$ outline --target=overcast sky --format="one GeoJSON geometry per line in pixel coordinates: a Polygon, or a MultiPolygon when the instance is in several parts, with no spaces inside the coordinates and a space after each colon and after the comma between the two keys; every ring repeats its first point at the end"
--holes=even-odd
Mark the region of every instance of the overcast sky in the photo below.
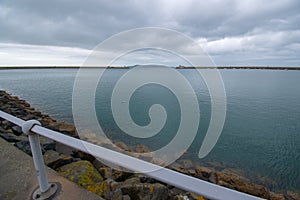
{"type": "MultiPolygon", "coordinates": [[[[203,1],[197,0],[173,1],[161,0],[157,1],[131,0],[126,1],[88,0],[81,1],[69,0],[36,1],[32,0],[0,0],[0,66],[15,65],[81,65],[94,47],[107,38],[122,31],[135,28],[148,27],[161,27],[176,30],[193,38],[212,58],[217,65],[222,66],[240,65],[247,66],[251,65],[276,66],[300,66],[300,0],[219,0],[203,1]]],[[[125,61],[117,64],[141,64],[141,59],[137,61],[131,60],[131,62],[125,61]]],[[[174,65],[179,64],[176,59],[172,59],[174,65]]]]}

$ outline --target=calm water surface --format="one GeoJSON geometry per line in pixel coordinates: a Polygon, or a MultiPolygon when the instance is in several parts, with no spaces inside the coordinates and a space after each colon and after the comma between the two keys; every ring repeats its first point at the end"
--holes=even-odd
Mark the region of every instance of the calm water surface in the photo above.
{"type": "MultiPolygon", "coordinates": [[[[179,70],[190,82],[198,97],[201,113],[200,127],[197,135],[186,157],[200,163],[205,164],[216,162],[227,167],[242,169],[246,175],[257,182],[268,182],[268,186],[275,190],[288,189],[300,189],[300,71],[250,70],[221,70],[227,97],[227,114],[224,128],[221,137],[211,153],[203,161],[196,157],[209,123],[210,111],[210,98],[203,80],[191,70],[179,70]]],[[[139,143],[152,144],[152,148],[158,148],[170,140],[178,127],[180,116],[180,110],[178,102],[175,97],[168,89],[155,85],[146,85],[136,91],[130,100],[130,111],[135,122],[140,125],[145,125],[149,123],[148,112],[149,106],[158,103],[164,106],[169,116],[166,125],[158,135],[144,140],[131,138],[120,130],[114,121],[111,112],[109,99],[114,85],[120,76],[127,71],[123,69],[113,69],[106,71],[101,82],[98,86],[96,96],[96,108],[99,120],[108,136],[113,139],[128,140],[133,144],[139,143]]],[[[34,107],[61,121],[72,122],[72,92],[77,69],[13,69],[9,70],[0,70],[0,88],[20,97],[26,100],[34,107]]]]}

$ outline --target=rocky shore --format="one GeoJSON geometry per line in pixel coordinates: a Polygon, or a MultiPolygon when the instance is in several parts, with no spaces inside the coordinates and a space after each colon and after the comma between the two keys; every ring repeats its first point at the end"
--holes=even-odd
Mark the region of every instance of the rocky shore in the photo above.
{"type": "MultiPolygon", "coordinates": [[[[108,167],[103,163],[90,155],[63,145],[57,142],[41,137],[41,145],[44,157],[45,164],[70,180],[95,193],[106,199],[132,200],[139,199],[169,199],[186,200],[184,199],[200,200],[205,198],[160,182],[141,174],[125,172],[108,167]]],[[[266,187],[262,185],[252,183],[246,178],[232,170],[228,169],[216,170],[216,168],[211,168],[195,165],[191,160],[181,160],[168,167],[174,170],[232,189],[267,199],[276,200],[300,200],[300,194],[293,191],[286,191],[281,194],[274,193],[266,187]]],[[[0,91],[0,110],[6,112],[24,120],[34,119],[39,120],[44,127],[60,132],[73,137],[79,137],[74,126],[65,122],[59,122],[47,115],[33,108],[27,102],[9,94],[4,91],[0,91]]],[[[26,153],[31,155],[28,139],[22,132],[20,127],[0,118],[0,136],[26,153]]],[[[139,145],[135,148],[135,152],[148,152],[147,147],[139,145]]],[[[83,139],[96,143],[102,143],[91,135],[83,139]]],[[[117,146],[125,150],[129,149],[126,144],[119,142],[115,142],[117,146]]]]}

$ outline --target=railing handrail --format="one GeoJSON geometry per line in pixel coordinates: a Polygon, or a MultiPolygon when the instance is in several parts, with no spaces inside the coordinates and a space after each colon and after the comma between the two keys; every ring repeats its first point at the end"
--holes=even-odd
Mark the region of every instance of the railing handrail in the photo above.
{"type": "MultiPolygon", "coordinates": [[[[210,199],[222,199],[241,200],[239,199],[248,200],[261,199],[261,198],[237,191],[230,189],[190,176],[186,175],[170,169],[162,167],[146,161],[138,159],[134,157],[111,150],[85,141],[72,137],[66,135],[59,132],[48,129],[38,125],[33,125],[31,131],[36,134],[43,136],[79,150],[90,154],[96,157],[123,167],[136,172],[140,172],[146,175],[155,179],[174,186],[184,190],[189,191],[202,196],[206,197],[210,199]]],[[[23,120],[6,113],[0,110],[0,117],[9,121],[21,127],[27,122],[23,120]]]]}

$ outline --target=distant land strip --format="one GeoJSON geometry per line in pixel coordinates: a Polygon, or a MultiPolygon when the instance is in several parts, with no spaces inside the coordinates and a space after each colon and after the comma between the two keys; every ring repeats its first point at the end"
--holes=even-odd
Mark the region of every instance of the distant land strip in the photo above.
{"type": "MultiPolygon", "coordinates": [[[[178,66],[173,68],[180,69],[228,69],[248,69],[267,70],[300,70],[300,67],[281,67],[263,66],[222,66],[214,67],[216,66],[211,67],[207,66],[199,66],[195,67],[189,66],[178,66]]],[[[135,67],[133,66],[0,66],[0,70],[3,69],[70,69],[89,68],[99,68],[118,69],[127,69],[135,67]]]]}

